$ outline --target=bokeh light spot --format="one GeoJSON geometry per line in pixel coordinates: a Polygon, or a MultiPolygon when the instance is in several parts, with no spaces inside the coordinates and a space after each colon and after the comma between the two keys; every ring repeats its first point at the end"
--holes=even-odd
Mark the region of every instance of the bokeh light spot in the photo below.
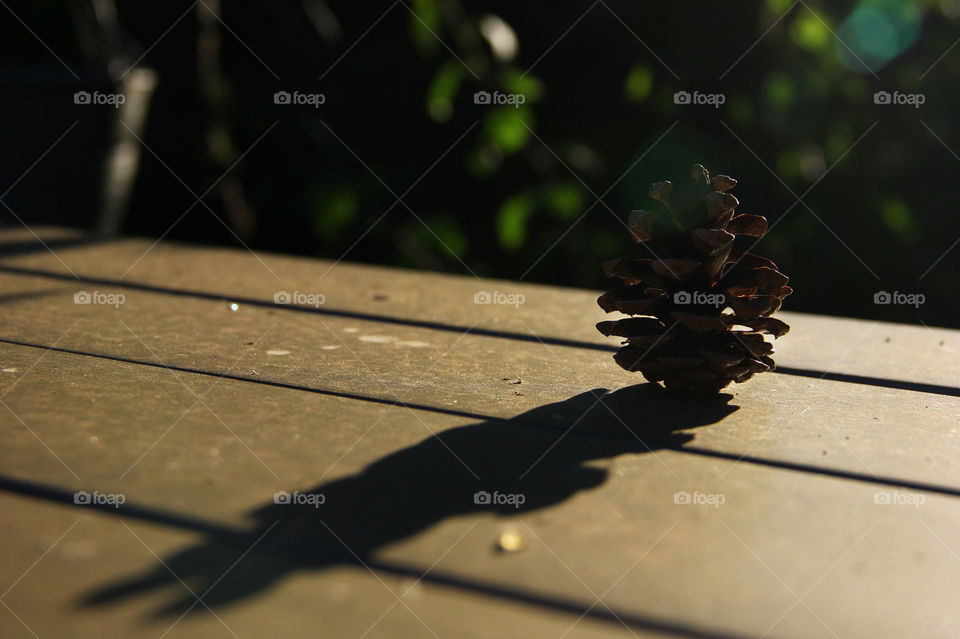
{"type": "Polygon", "coordinates": [[[836,44],[836,50],[841,61],[847,68],[863,73],[875,72],[886,66],[889,62],[912,46],[920,35],[920,12],[913,3],[894,0],[863,0],[840,26],[837,33],[839,40],[836,44]]]}

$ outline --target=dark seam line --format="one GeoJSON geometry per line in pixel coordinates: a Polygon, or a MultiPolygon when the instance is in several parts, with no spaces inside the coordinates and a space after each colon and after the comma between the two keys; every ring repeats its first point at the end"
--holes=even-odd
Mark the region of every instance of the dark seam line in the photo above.
{"type": "Polygon", "coordinates": [[[76,283],[80,282],[136,290],[153,293],[196,298],[210,301],[231,302],[257,307],[292,312],[299,312],[398,325],[463,334],[468,332],[473,335],[507,339],[610,352],[615,352],[619,348],[603,344],[495,330],[476,327],[475,328],[422,320],[398,318],[354,311],[283,304],[252,298],[224,295],[185,289],[179,289],[126,281],[82,276],[78,278],[69,275],[40,270],[15,267],[0,264],[0,272],[58,279],[76,283]]]}
{"type": "MultiPolygon", "coordinates": [[[[468,592],[549,609],[573,615],[590,617],[603,622],[618,624],[622,621],[637,629],[656,631],[694,639],[745,639],[745,635],[708,631],[686,624],[680,624],[643,615],[602,610],[597,606],[585,608],[583,604],[570,599],[550,596],[462,577],[438,570],[423,572],[422,568],[413,565],[390,561],[364,558],[362,562],[349,555],[318,552],[313,546],[285,543],[275,543],[267,537],[257,547],[258,551],[265,551],[288,558],[327,560],[332,558],[359,568],[365,566],[377,571],[403,577],[413,577],[427,582],[468,592]]],[[[157,524],[203,533],[246,545],[256,540],[254,535],[202,519],[128,502],[116,508],[107,504],[91,504],[78,506],[116,516],[125,516],[157,524]]],[[[0,476],[0,490],[75,507],[74,493],[39,483],[0,476]]]]}
{"type": "Polygon", "coordinates": [[[672,450],[708,457],[742,462],[785,470],[813,473],[825,476],[899,488],[909,489],[955,497],[960,497],[960,488],[902,479],[882,477],[870,474],[816,466],[782,460],[771,460],[765,458],[713,450],[694,446],[685,445],[681,447],[673,447],[672,450]]]}
{"type": "MultiPolygon", "coordinates": [[[[225,373],[221,374],[208,371],[102,354],[90,353],[67,348],[47,346],[0,338],[0,342],[24,347],[35,348],[150,367],[287,389],[385,405],[397,405],[417,410],[484,421],[492,421],[554,432],[565,432],[566,428],[511,418],[493,416],[459,410],[374,397],[352,393],[322,389],[269,380],[249,378],[225,373]]],[[[902,487],[950,496],[960,496],[960,489],[951,487],[899,479],[880,477],[861,473],[778,460],[774,460],[706,449],[694,446],[680,446],[665,444],[659,449],[709,457],[720,458],[770,467],[894,487],[902,487]]],[[[579,437],[622,442],[627,436],[573,430],[570,434],[579,437]]],[[[645,443],[659,445],[658,439],[647,439],[645,443]]]]}
{"type": "Polygon", "coordinates": [[[19,341],[0,337],[0,343],[47,350],[69,354],[180,372],[280,388],[388,405],[398,405],[412,409],[480,420],[480,421],[495,419],[483,414],[459,410],[362,395],[348,392],[323,389],[264,379],[256,379],[228,373],[218,373],[210,371],[129,358],[107,354],[93,353],[78,350],[19,341]]]}
{"type": "Polygon", "coordinates": [[[866,385],[949,396],[960,397],[960,388],[919,382],[913,382],[868,376],[840,373],[817,371],[813,370],[778,366],[775,371],[783,374],[864,385],[866,385]]]}
{"type": "MultiPolygon", "coordinates": [[[[0,264],[0,272],[49,278],[124,288],[160,294],[189,297],[220,302],[236,302],[251,306],[291,312],[303,312],[344,318],[464,334],[468,332],[473,335],[605,352],[616,352],[619,347],[605,344],[474,327],[468,327],[423,320],[408,319],[337,309],[308,307],[282,304],[251,298],[222,295],[184,289],[178,289],[127,281],[88,277],[76,278],[70,275],[35,269],[20,268],[0,264]]],[[[943,395],[960,397],[960,388],[940,385],[789,367],[777,367],[773,372],[789,375],[943,395]]]]}

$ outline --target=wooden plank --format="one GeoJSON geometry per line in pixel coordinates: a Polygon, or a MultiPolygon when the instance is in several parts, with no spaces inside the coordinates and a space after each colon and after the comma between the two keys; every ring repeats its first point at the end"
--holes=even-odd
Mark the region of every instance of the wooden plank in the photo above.
{"type": "MultiPolygon", "coordinates": [[[[596,333],[593,324],[606,316],[594,303],[599,292],[422,272],[258,253],[256,257],[242,250],[193,247],[128,238],[90,246],[55,248],[56,256],[42,250],[0,259],[5,274],[31,269],[65,276],[79,275],[102,280],[102,290],[130,291],[122,286],[141,285],[186,295],[193,294],[270,303],[277,291],[326,295],[319,312],[367,315],[387,321],[421,322],[459,332],[473,326],[473,333],[504,332],[536,342],[536,337],[611,347],[613,341],[596,333]],[[525,302],[518,307],[507,304],[473,304],[475,293],[523,294],[525,302]]],[[[777,344],[781,365],[863,376],[867,364],[873,377],[955,387],[960,368],[960,342],[955,331],[786,313],[782,317],[796,326],[788,338],[777,344]],[[887,329],[897,326],[895,337],[887,329]]],[[[39,235],[61,237],[65,231],[38,229],[39,235]]],[[[25,232],[16,232],[10,242],[25,240],[25,232]]]]}
{"type": "MultiPolygon", "coordinates": [[[[957,398],[942,388],[953,383],[957,332],[878,324],[875,343],[868,323],[796,315],[778,360],[783,365],[905,382],[904,388],[774,373],[738,387],[731,404],[687,404],[640,385],[613,365],[592,331],[594,293],[341,265],[323,277],[327,314],[271,307],[273,278],[254,257],[241,252],[157,246],[125,278],[122,271],[150,246],[139,240],[110,245],[56,249],[73,271],[116,285],[127,297],[120,307],[72,304],[77,284],[37,272],[66,273],[52,256],[36,253],[5,257],[1,292],[8,309],[0,347],[0,382],[0,462],[8,479],[71,491],[84,488],[119,494],[150,511],[140,524],[127,513],[123,520],[157,540],[158,554],[170,563],[184,547],[206,556],[220,545],[156,514],[172,513],[217,524],[252,542],[275,520],[279,539],[336,548],[319,521],[334,523],[354,545],[369,548],[379,575],[418,574],[444,555],[426,580],[423,614],[457,637],[456,621],[490,616],[491,629],[521,622],[531,636],[557,636],[613,584],[603,601],[639,634],[782,636],[949,636],[957,624],[951,592],[958,566],[955,452],[957,398]],[[333,499],[322,510],[275,506],[275,490],[315,490],[333,499]],[[472,503],[476,489],[522,492],[534,509],[491,508],[472,503]],[[517,308],[471,303],[477,287],[527,295],[517,308]],[[527,549],[498,555],[493,543],[506,529],[522,537],[527,549]],[[673,503],[681,491],[725,501],[720,507],[673,503]],[[595,400],[586,391],[603,387],[617,392],[580,419],[595,400]],[[375,502],[379,518],[354,506],[375,502]],[[441,328],[476,324],[471,334],[441,328]],[[882,343],[896,358],[871,354],[882,343]],[[556,337],[548,344],[516,336],[556,337]],[[122,285],[132,279],[160,290],[122,285]],[[219,297],[241,300],[236,311],[219,297]]],[[[317,569],[286,579],[235,608],[244,628],[265,628],[262,619],[311,602],[326,620],[336,604],[314,593],[346,578],[384,589],[362,567],[317,569]]],[[[101,574],[60,565],[64,590],[76,595],[157,567],[127,555],[101,574]]],[[[19,544],[38,543],[23,526],[47,518],[66,528],[78,509],[15,500],[3,521],[19,544]]],[[[43,615],[42,579],[16,586],[10,600],[53,634],[90,610],[43,615]]],[[[265,259],[289,289],[305,291],[328,267],[321,262],[272,256],[265,259]]],[[[105,544],[143,551],[117,517],[80,512],[101,522],[105,544]]],[[[159,601],[153,591],[114,604],[117,628],[159,601]]],[[[573,633],[615,632],[623,627],[598,604],[573,633]]],[[[31,555],[18,545],[1,554],[4,575],[16,575],[31,555]]],[[[385,590],[386,601],[358,599],[355,619],[371,621],[394,600],[385,590]]],[[[405,635],[424,631],[389,617],[383,631],[405,635]]],[[[258,566],[279,563],[272,549],[253,553],[258,566]]],[[[333,633],[357,636],[354,624],[333,633]]]]}

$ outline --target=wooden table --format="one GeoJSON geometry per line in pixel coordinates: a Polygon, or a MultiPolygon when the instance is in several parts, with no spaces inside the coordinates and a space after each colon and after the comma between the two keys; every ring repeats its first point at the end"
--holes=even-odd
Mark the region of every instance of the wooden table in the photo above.
{"type": "Polygon", "coordinates": [[[131,239],[96,241],[69,230],[37,230],[49,252],[26,230],[0,233],[3,319],[0,335],[0,637],[21,637],[757,637],[956,637],[960,629],[960,451],[958,441],[960,331],[783,313],[793,331],[777,342],[779,372],[758,376],[714,401],[677,398],[619,369],[610,358],[616,343],[597,334],[596,292],[131,239]]]}

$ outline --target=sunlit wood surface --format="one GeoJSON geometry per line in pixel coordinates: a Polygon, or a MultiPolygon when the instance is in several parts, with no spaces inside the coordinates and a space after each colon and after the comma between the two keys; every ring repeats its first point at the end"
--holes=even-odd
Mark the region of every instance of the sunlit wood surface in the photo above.
{"type": "Polygon", "coordinates": [[[671,396],[616,367],[610,355],[616,346],[592,327],[603,315],[590,291],[367,266],[139,239],[96,241],[66,230],[37,231],[49,250],[26,231],[0,233],[0,633],[1,637],[370,637],[956,637],[960,626],[960,450],[958,446],[960,331],[784,313],[793,330],[777,343],[778,372],[758,376],[715,401],[671,396]],[[73,503],[79,490],[99,504],[73,503]],[[479,490],[502,503],[476,503],[479,490]],[[279,491],[300,504],[274,503],[279,491]],[[92,303],[74,302],[85,291],[92,303]]]}

